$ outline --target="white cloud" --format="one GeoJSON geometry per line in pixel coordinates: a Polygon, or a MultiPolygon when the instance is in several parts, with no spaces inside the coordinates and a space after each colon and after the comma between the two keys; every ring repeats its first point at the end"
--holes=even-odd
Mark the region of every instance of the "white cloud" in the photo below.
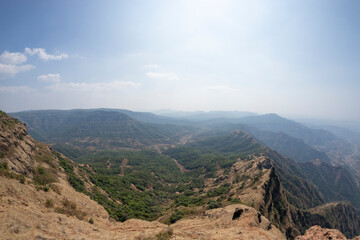
{"type": "Polygon", "coordinates": [[[208,86],[207,89],[212,90],[218,91],[229,92],[233,92],[238,90],[239,89],[229,87],[224,85],[214,85],[212,86],[208,86]]]}
{"type": "Polygon", "coordinates": [[[174,73],[161,73],[151,72],[147,72],[147,76],[150,78],[159,79],[178,80],[181,79],[174,73]]]}
{"type": "Polygon", "coordinates": [[[29,48],[25,48],[25,53],[32,56],[36,54],[40,57],[39,58],[45,61],[52,60],[60,60],[65,59],[69,57],[69,55],[65,53],[59,53],[58,55],[54,55],[48,54],[46,53],[46,49],[40,48],[35,48],[31,49],[29,48]]]}
{"type": "Polygon", "coordinates": [[[7,64],[11,64],[15,65],[23,63],[27,61],[27,57],[22,53],[18,52],[14,52],[4,51],[0,56],[0,62],[7,64]]]}
{"type": "Polygon", "coordinates": [[[1,86],[0,84],[0,92],[14,93],[21,92],[35,92],[36,90],[27,86],[1,86]]]}
{"type": "Polygon", "coordinates": [[[156,64],[147,64],[143,66],[145,69],[151,69],[158,68],[158,65],[156,64]]]}
{"type": "Polygon", "coordinates": [[[61,79],[60,78],[60,74],[49,74],[45,75],[41,75],[36,78],[40,81],[46,82],[59,83],[61,79]]]}
{"type": "Polygon", "coordinates": [[[27,71],[36,67],[32,65],[22,65],[4,64],[0,63],[0,79],[9,77],[13,77],[15,75],[20,72],[27,71]]]}
{"type": "Polygon", "coordinates": [[[137,83],[129,81],[110,81],[112,82],[96,83],[88,83],[84,82],[76,83],[72,82],[64,83],[60,83],[49,86],[47,88],[51,90],[58,91],[99,91],[122,90],[126,89],[130,87],[139,87],[142,85],[139,83],[137,83]]]}

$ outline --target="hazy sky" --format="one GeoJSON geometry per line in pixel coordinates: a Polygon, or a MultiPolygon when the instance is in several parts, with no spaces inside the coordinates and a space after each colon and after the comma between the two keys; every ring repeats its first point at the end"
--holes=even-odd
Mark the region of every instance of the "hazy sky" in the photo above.
{"type": "Polygon", "coordinates": [[[275,112],[282,115],[305,116],[320,118],[360,120],[360,1],[341,0],[255,1],[197,0],[131,1],[97,1],[0,0],[0,108],[8,112],[33,109],[61,109],[106,107],[148,111],[164,109],[183,110],[234,110],[264,113],[275,112]]]}

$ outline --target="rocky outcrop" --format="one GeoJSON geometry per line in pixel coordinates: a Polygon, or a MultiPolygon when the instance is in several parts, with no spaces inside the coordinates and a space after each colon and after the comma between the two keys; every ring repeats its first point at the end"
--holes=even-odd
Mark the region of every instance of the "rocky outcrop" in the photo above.
{"type": "Polygon", "coordinates": [[[61,155],[53,151],[46,145],[33,140],[27,133],[25,125],[1,112],[0,121],[0,148],[1,152],[0,165],[0,197],[0,225],[1,239],[138,239],[161,239],[172,236],[177,239],[285,239],[284,235],[263,216],[253,208],[239,204],[206,211],[203,215],[181,220],[169,226],[156,221],[151,222],[135,219],[131,219],[122,223],[111,220],[104,208],[84,194],[76,191],[69,183],[66,169],[71,168],[72,174],[84,180],[75,164],[61,155]],[[21,182],[12,176],[27,176],[21,182]]]}
{"type": "Polygon", "coordinates": [[[34,166],[35,162],[32,156],[36,148],[36,144],[34,140],[28,135],[27,130],[25,125],[17,120],[8,116],[3,112],[0,111],[0,162],[2,163],[6,162],[8,166],[7,167],[13,171],[22,174],[26,176],[32,176],[32,169],[34,166]]]}
{"type": "MultiPolygon", "coordinates": [[[[169,226],[156,221],[152,222],[131,219],[121,223],[112,221],[104,208],[84,194],[75,191],[74,186],[69,183],[69,173],[79,189],[85,189],[90,192],[92,187],[91,182],[86,180],[86,174],[79,169],[74,163],[54,151],[48,146],[32,139],[27,133],[26,125],[0,112],[0,231],[4,239],[137,239],[159,238],[163,236],[170,236],[179,239],[292,239],[305,231],[305,226],[310,226],[316,224],[326,227],[339,229],[348,237],[352,237],[360,232],[359,219],[354,208],[349,203],[337,203],[329,204],[306,211],[293,206],[288,199],[290,186],[304,184],[305,180],[295,180],[285,188],[281,180],[287,177],[280,161],[275,161],[267,155],[260,155],[237,160],[227,175],[222,171],[218,170],[218,178],[208,179],[206,186],[208,191],[216,186],[215,181],[228,184],[231,188],[228,198],[232,200],[237,200],[247,205],[237,204],[207,211],[202,214],[182,219],[169,226]],[[13,176],[22,176],[18,178],[13,176]]],[[[312,190],[311,186],[297,189],[303,194],[312,190]]],[[[319,198],[314,195],[314,200],[319,198]]]]}
{"type": "MultiPolygon", "coordinates": [[[[347,240],[347,239],[340,231],[335,229],[331,229],[323,228],[317,225],[315,225],[308,229],[304,235],[296,237],[296,240],[347,240]]],[[[358,237],[354,237],[353,240],[357,240],[360,239],[359,235],[358,237]]]]}
{"type": "Polygon", "coordinates": [[[173,237],[176,239],[220,239],[218,240],[229,239],[286,239],[284,235],[266,218],[253,208],[239,204],[234,205],[230,205],[224,208],[213,209],[207,211],[201,216],[190,219],[183,219],[170,226],[174,231],[173,237]]]}

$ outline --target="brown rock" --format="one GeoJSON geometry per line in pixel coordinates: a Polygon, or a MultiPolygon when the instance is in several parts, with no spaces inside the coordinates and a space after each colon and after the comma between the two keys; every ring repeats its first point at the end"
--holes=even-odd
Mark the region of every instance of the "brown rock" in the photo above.
{"type": "Polygon", "coordinates": [[[338,230],[334,229],[321,228],[320,226],[316,225],[314,226],[313,226],[306,231],[305,235],[299,236],[296,237],[295,240],[344,240],[348,239],[338,230]]]}

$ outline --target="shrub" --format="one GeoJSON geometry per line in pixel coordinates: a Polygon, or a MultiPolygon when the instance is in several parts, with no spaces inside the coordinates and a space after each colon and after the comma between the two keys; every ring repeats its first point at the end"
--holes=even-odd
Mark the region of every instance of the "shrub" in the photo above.
{"type": "Polygon", "coordinates": [[[38,173],[41,174],[45,174],[45,170],[44,167],[40,167],[42,166],[38,167],[38,173]]]}
{"type": "Polygon", "coordinates": [[[157,240],[170,240],[173,234],[173,230],[170,228],[169,228],[165,231],[163,231],[157,234],[156,237],[157,240]]]}
{"type": "Polygon", "coordinates": [[[212,209],[219,208],[223,205],[221,203],[213,200],[209,200],[208,203],[207,209],[212,209]]]}
{"type": "Polygon", "coordinates": [[[24,184],[25,182],[25,177],[22,175],[20,175],[19,180],[20,183],[24,184]]]}
{"type": "Polygon", "coordinates": [[[93,218],[90,218],[89,221],[90,224],[93,224],[94,222],[93,218]]]}
{"type": "Polygon", "coordinates": [[[82,210],[77,209],[77,206],[75,202],[70,201],[67,199],[63,199],[62,203],[63,207],[62,208],[58,207],[55,211],[58,213],[65,214],[68,216],[74,216],[78,218],[79,220],[83,220],[86,215],[86,213],[81,211],[82,210]]]}
{"type": "Polygon", "coordinates": [[[61,195],[61,193],[60,189],[57,185],[53,184],[51,184],[49,185],[52,190],[58,194],[61,195]]]}
{"type": "Polygon", "coordinates": [[[184,213],[181,211],[176,210],[175,213],[173,213],[170,217],[170,222],[171,224],[174,223],[184,217],[184,213]]]}
{"type": "Polygon", "coordinates": [[[51,199],[47,199],[45,204],[46,208],[50,208],[54,207],[54,204],[52,200],[51,199]]]}
{"type": "Polygon", "coordinates": [[[6,170],[8,170],[8,162],[3,162],[2,167],[3,168],[6,170]]]}
{"type": "Polygon", "coordinates": [[[56,181],[56,177],[52,174],[45,170],[45,168],[41,167],[40,166],[36,172],[35,171],[34,178],[33,177],[35,184],[39,185],[43,185],[44,186],[51,183],[56,181]]]}

